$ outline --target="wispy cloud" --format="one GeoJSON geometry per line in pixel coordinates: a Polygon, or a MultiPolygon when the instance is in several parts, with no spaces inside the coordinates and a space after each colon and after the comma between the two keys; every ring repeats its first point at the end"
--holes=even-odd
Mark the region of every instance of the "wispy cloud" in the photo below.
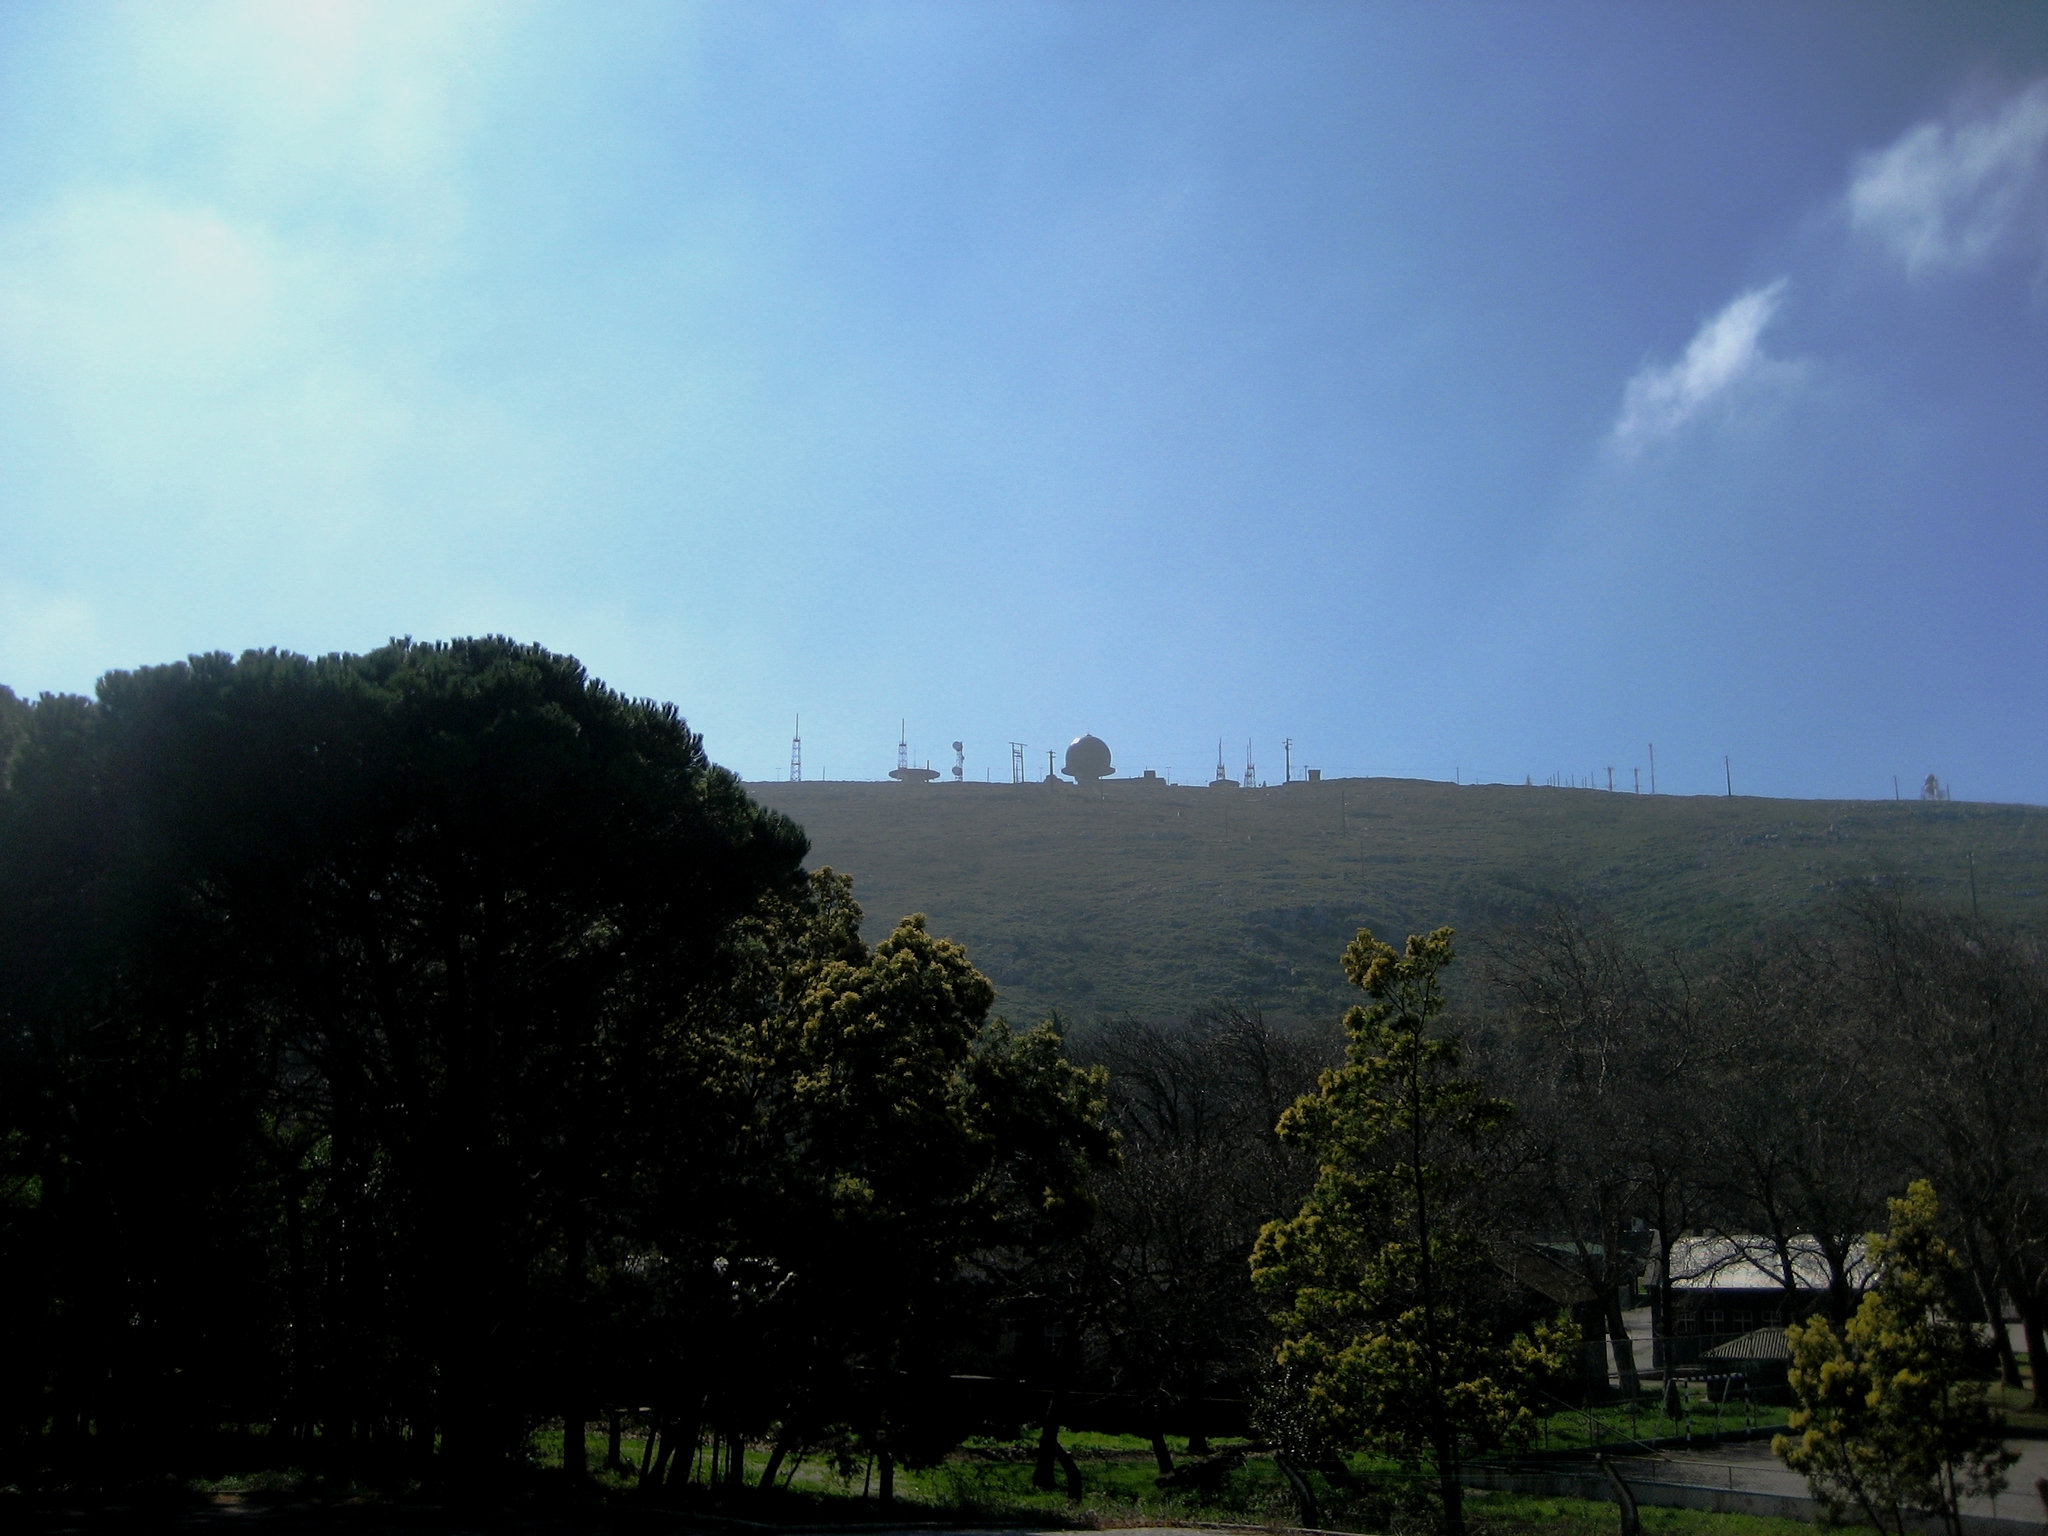
{"type": "Polygon", "coordinates": [[[1917,124],[1888,147],[1857,159],[1845,198],[1851,229],[1877,242],[1912,277],[1974,269],[2019,244],[2039,248],[2048,242],[2048,78],[1997,102],[1953,114],[1948,121],[1917,124]]]}
{"type": "Polygon", "coordinates": [[[1613,448],[1631,456],[1657,440],[1667,439],[1773,367],[1761,346],[1761,337],[1779,309],[1789,281],[1782,277],[1769,284],[1741,294],[1701,326],[1681,358],[1667,365],[1648,361],[1626,385],[1621,410],[1609,437],[1613,448]]]}

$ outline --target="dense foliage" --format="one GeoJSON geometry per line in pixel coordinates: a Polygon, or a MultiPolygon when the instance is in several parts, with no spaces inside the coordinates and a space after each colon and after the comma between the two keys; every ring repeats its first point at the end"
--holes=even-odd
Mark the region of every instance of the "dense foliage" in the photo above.
{"type": "Polygon", "coordinates": [[[1463,1040],[1439,1022],[1446,1006],[1441,975],[1454,959],[1451,930],[1439,928],[1396,951],[1363,930],[1344,954],[1345,973],[1369,998],[1347,1013],[1347,1059],[1282,1116],[1279,1134],[1313,1153],[1319,1178],[1297,1215],[1264,1228],[1251,1259],[1256,1282],[1280,1304],[1278,1364],[1294,1378],[1318,1422],[1336,1443],[1431,1459],[1437,1475],[1445,1524],[1453,1536],[1463,1531],[1461,1465],[1464,1453],[1530,1437],[1539,1382],[1564,1370],[1576,1330],[1570,1319],[1526,1333],[1510,1333],[1488,1301],[1503,1288],[1476,1198],[1497,1160],[1512,1107],[1462,1071],[1463,1040]]]}
{"type": "Polygon", "coordinates": [[[483,1469],[516,1452],[537,1416],[579,1423],[602,1405],[652,1405],[691,1447],[700,1431],[858,1434],[884,1453],[923,1446],[906,1380],[947,1370],[948,1342],[979,1324],[966,1297],[1085,1214],[1087,1173],[1110,1153],[1098,1079],[1068,1065],[1050,1031],[1016,1034],[988,1015],[993,992],[960,951],[910,920],[870,951],[844,879],[803,876],[801,830],[753,803],[670,708],[620,699],[564,657],[491,639],[312,660],[267,652],[107,676],[93,701],[55,697],[5,714],[11,750],[0,814],[0,1267],[14,1339],[0,1383],[10,1462],[99,1478],[187,1462],[227,1426],[261,1425],[308,1457],[483,1469]]]}
{"type": "Polygon", "coordinates": [[[1788,1420],[1791,1434],[1774,1437],[1774,1450],[1788,1465],[1805,1472],[1838,1520],[1852,1509],[1886,1536],[1904,1536],[1919,1511],[1936,1511],[1950,1536],[1960,1536],[1962,1498],[2002,1492],[2005,1470],[2018,1458],[2001,1444],[1982,1382],[1973,1379],[1965,1265],[1939,1232],[1939,1206],[1930,1184],[1920,1179],[1890,1205],[1889,1231],[1873,1240],[1877,1278],[1840,1337],[1824,1313],[1788,1330],[1793,1354],[1790,1383],[1801,1404],[1788,1420]]]}

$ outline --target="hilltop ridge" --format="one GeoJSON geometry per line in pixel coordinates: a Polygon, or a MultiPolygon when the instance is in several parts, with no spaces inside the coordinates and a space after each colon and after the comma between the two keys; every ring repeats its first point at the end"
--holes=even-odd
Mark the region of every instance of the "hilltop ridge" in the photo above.
{"type": "Polygon", "coordinates": [[[1844,882],[1883,876],[1906,881],[1931,899],[1969,906],[1974,855],[1975,898],[1986,917],[2048,927],[2048,809],[2016,805],[1673,796],[1364,777],[1241,790],[1116,779],[1087,790],[1068,784],[749,783],[750,794],[801,822],[813,841],[810,862],[852,873],[872,939],[908,911],[926,912],[934,931],[960,940],[1000,990],[998,1007],[1014,1019],[1032,1020],[1055,1008],[1072,1021],[1127,1012],[1167,1018],[1225,998],[1258,1005],[1274,1018],[1330,1018],[1349,1001],[1336,957],[1360,925],[1392,938],[1446,921],[1476,938],[1561,896],[1599,903],[1655,941],[1688,948],[1730,938],[1824,898],[1844,882]]]}

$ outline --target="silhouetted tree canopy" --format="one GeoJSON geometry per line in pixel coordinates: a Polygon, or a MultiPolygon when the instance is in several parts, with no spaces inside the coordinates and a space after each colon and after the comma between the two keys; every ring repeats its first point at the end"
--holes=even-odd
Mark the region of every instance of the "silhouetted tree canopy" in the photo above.
{"type": "Polygon", "coordinates": [[[910,1438],[899,1377],[945,1358],[912,1342],[938,1336],[970,1258],[1030,1248],[1087,1217],[1086,1176],[1109,1152],[1097,1080],[1067,1065],[1052,1031],[1018,1034],[988,1015],[994,992],[958,949],[911,919],[870,952],[845,879],[804,876],[802,831],[752,801],[670,707],[620,698],[563,656],[493,638],[318,659],[264,651],[106,676],[95,699],[0,700],[14,749],[0,805],[0,1258],[18,1339],[1,1385],[16,1454],[91,1469],[179,1461],[182,1441],[257,1421],[326,1455],[407,1454],[481,1468],[516,1450],[537,1416],[579,1424],[602,1404],[659,1404],[675,1424],[851,1423],[884,1447],[910,1438]]]}

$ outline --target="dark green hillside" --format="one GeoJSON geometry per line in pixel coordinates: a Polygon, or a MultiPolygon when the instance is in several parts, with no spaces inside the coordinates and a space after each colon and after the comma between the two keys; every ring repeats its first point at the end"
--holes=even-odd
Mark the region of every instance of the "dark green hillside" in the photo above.
{"type": "Polygon", "coordinates": [[[1168,1016],[1221,997],[1254,1001],[1276,1016],[1327,1013],[1344,1001],[1335,957],[1360,924],[1394,935],[1445,920],[1471,932],[1509,918],[1556,892],[1597,899],[1663,942],[1689,946],[1725,937],[1813,901],[1838,882],[1880,874],[1906,878],[1931,898],[1968,906],[1971,853],[1985,915],[2048,924],[2048,809],[2016,806],[1652,796],[1593,791],[1364,778],[1245,791],[1112,782],[1093,792],[1064,785],[755,784],[751,793],[802,822],[813,842],[812,862],[851,871],[875,937],[899,914],[921,909],[999,984],[1004,1011],[1028,1020],[1055,1006],[1076,1019],[1125,1011],[1168,1016]]]}

